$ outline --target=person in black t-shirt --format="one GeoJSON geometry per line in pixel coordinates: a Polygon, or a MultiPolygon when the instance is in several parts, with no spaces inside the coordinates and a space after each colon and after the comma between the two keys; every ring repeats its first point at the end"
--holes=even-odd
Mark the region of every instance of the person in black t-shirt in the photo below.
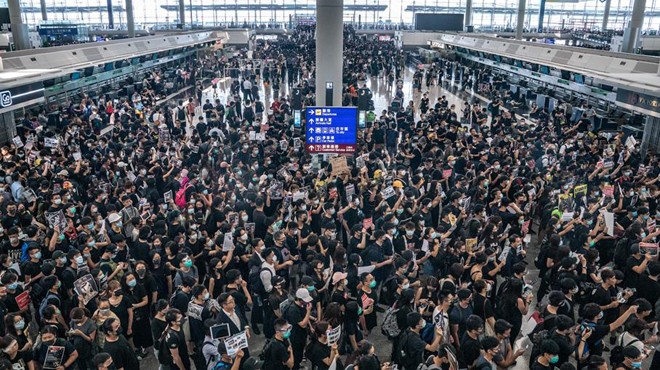
{"type": "Polygon", "coordinates": [[[421,338],[420,333],[426,326],[426,322],[418,312],[409,312],[406,318],[409,328],[399,341],[398,349],[405,351],[405,357],[402,359],[401,364],[405,370],[416,370],[421,363],[425,361],[424,355],[425,351],[434,352],[438,349],[444,334],[440,328],[436,327],[432,343],[428,344],[421,338]]]}
{"type": "Polygon", "coordinates": [[[293,370],[298,370],[303,357],[303,350],[307,341],[307,330],[310,320],[313,299],[306,288],[299,288],[296,292],[296,299],[286,312],[286,319],[292,326],[290,340],[294,355],[294,363],[293,370]]]}
{"type": "Polygon", "coordinates": [[[171,369],[182,369],[186,370],[191,369],[191,365],[186,342],[185,336],[181,327],[183,316],[178,309],[170,309],[167,313],[165,317],[168,327],[161,341],[161,346],[159,350],[159,362],[171,369]]]}
{"type": "Polygon", "coordinates": [[[137,369],[139,370],[140,366],[138,359],[135,353],[131,348],[126,338],[122,334],[122,328],[119,320],[114,318],[108,318],[101,327],[102,330],[105,335],[105,341],[103,351],[110,354],[117,369],[137,369]]]}
{"type": "Polygon", "coordinates": [[[484,322],[478,315],[470,315],[466,321],[466,331],[461,341],[460,345],[459,368],[468,368],[472,366],[477,358],[480,356],[481,345],[479,340],[479,336],[482,332],[483,334],[484,322]]]}
{"type": "Polygon", "coordinates": [[[530,370],[550,370],[555,368],[555,364],[559,363],[559,346],[552,339],[546,339],[541,344],[541,348],[542,354],[537,357],[530,365],[530,370]]]}
{"type": "Polygon", "coordinates": [[[294,364],[294,354],[291,344],[288,339],[290,338],[292,331],[292,325],[288,323],[285,319],[276,319],[274,323],[275,331],[274,337],[272,341],[268,343],[264,349],[264,358],[265,358],[263,370],[283,370],[293,368],[294,364]]]}
{"type": "Polygon", "coordinates": [[[582,323],[583,328],[590,329],[591,333],[585,340],[586,344],[581,352],[579,350],[578,357],[581,359],[586,359],[591,356],[596,355],[602,355],[604,345],[603,344],[603,339],[606,335],[622,326],[630,316],[637,311],[638,306],[634,305],[629,307],[626,311],[613,322],[610,324],[602,324],[598,322],[603,318],[601,308],[595,303],[589,303],[585,305],[583,315],[585,319],[582,323]]]}

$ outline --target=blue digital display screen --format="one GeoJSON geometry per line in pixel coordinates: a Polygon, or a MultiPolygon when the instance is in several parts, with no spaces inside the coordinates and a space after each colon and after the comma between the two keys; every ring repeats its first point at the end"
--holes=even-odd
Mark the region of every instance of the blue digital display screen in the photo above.
{"type": "Polygon", "coordinates": [[[357,134],[358,112],[357,107],[306,107],[306,125],[305,129],[306,137],[306,148],[309,153],[325,153],[352,154],[356,151],[357,134]]]}

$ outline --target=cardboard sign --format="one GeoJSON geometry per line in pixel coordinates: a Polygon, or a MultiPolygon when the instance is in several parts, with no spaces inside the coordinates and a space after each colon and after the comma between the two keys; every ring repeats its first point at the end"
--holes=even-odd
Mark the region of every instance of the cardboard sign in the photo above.
{"type": "Polygon", "coordinates": [[[288,141],[286,140],[280,140],[279,143],[280,148],[284,151],[286,151],[288,148],[288,141]]]}
{"type": "Polygon", "coordinates": [[[457,219],[454,215],[450,213],[449,215],[448,213],[448,216],[450,223],[452,226],[456,224],[457,219]]]}
{"type": "Polygon", "coordinates": [[[29,306],[30,302],[30,293],[29,291],[25,291],[15,297],[15,300],[19,308],[19,310],[23,310],[27,308],[29,306]]]}
{"type": "Polygon", "coordinates": [[[114,131],[114,126],[112,125],[110,125],[100,130],[100,134],[101,136],[108,135],[112,135],[113,129],[114,131]]]}
{"type": "Polygon", "coordinates": [[[95,281],[91,274],[87,274],[78,279],[74,283],[74,290],[77,295],[82,302],[86,305],[95,297],[98,295],[99,290],[95,281]]]}
{"type": "Polygon", "coordinates": [[[365,229],[369,229],[373,224],[373,218],[371,217],[367,218],[366,217],[363,221],[363,228],[365,229]]]}
{"type": "Polygon", "coordinates": [[[606,196],[613,197],[614,191],[614,186],[612,185],[604,185],[603,188],[603,195],[606,196]]]}
{"type": "Polygon", "coordinates": [[[54,148],[58,146],[59,140],[56,138],[46,138],[48,137],[44,138],[44,146],[48,148],[54,148]]]}
{"type": "Polygon", "coordinates": [[[647,228],[651,234],[652,233],[655,232],[656,226],[656,220],[653,218],[649,218],[647,221],[647,228]]]}
{"type": "Polygon", "coordinates": [[[164,193],[164,197],[165,203],[168,203],[172,201],[173,199],[173,194],[171,190],[168,191],[164,193]]]}
{"type": "Polygon", "coordinates": [[[246,331],[241,332],[228,338],[224,339],[225,346],[227,350],[227,354],[231,357],[235,357],[237,352],[242,349],[248,348],[248,341],[246,331]]]}
{"type": "Polygon", "coordinates": [[[451,178],[453,171],[452,169],[446,169],[448,170],[443,170],[442,174],[442,178],[445,179],[451,178]]]}
{"type": "Polygon", "coordinates": [[[332,167],[332,175],[340,175],[346,172],[348,172],[348,167],[347,160],[345,156],[338,156],[331,158],[329,161],[332,167]]]}

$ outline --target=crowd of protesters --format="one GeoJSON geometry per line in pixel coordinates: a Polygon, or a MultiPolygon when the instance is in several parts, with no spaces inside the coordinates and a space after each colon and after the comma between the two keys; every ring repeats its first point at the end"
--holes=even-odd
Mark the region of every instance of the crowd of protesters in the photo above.
{"type": "MultiPolygon", "coordinates": [[[[301,143],[304,135],[294,127],[291,104],[282,87],[302,87],[305,105],[314,106],[314,26],[299,27],[289,40],[265,43],[253,56],[268,62],[256,67],[225,59],[197,61],[176,71],[178,84],[195,83],[206,67],[231,65],[237,68],[225,103],[218,98],[203,102],[202,87],[187,101],[156,103],[160,82],[157,73],[145,80],[145,92],[116,104],[87,100],[56,112],[56,118],[27,117],[20,138],[1,148],[0,206],[0,369],[139,369],[141,360],[154,355],[162,369],[343,369],[349,365],[360,370],[475,369],[514,368],[524,355],[531,369],[621,369],[660,368],[660,356],[656,354],[660,264],[657,259],[660,211],[657,207],[660,170],[655,152],[640,153],[640,145],[622,132],[599,133],[587,114],[568,120],[561,104],[551,113],[526,119],[503,108],[503,103],[454,106],[442,95],[433,103],[424,91],[449,79],[445,63],[414,74],[419,94],[405,103],[401,86],[393,86],[392,95],[403,104],[384,109],[360,131],[356,153],[347,159],[345,170],[332,169],[335,158],[309,155],[301,143]],[[255,350],[226,339],[266,337],[265,347],[255,350]],[[391,342],[391,351],[379,349],[380,359],[371,337],[383,335],[391,342]],[[527,273],[539,270],[539,278],[534,282],[527,273]]],[[[368,40],[345,28],[344,104],[356,105],[355,92],[370,78],[391,85],[405,76],[405,54],[390,42],[368,40]]]]}

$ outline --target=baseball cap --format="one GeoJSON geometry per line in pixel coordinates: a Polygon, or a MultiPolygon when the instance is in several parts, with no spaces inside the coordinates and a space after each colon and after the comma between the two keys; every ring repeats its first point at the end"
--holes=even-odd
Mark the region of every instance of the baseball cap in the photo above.
{"type": "Polygon", "coordinates": [[[313,301],[313,299],[310,294],[308,290],[304,288],[299,288],[296,292],[296,298],[301,300],[305,302],[305,303],[309,303],[313,301]]]}
{"type": "Polygon", "coordinates": [[[346,278],[347,277],[347,273],[339,272],[335,272],[332,277],[332,284],[335,285],[340,281],[346,278]]]}

